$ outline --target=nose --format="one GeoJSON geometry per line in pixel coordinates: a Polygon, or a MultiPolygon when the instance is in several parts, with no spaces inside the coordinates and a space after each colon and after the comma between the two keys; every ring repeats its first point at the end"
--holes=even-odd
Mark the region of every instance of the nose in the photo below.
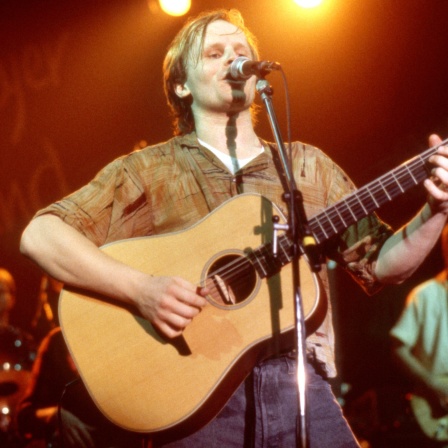
{"type": "Polygon", "coordinates": [[[234,47],[228,46],[230,47],[226,47],[224,55],[225,55],[225,60],[227,65],[230,65],[238,56],[238,55],[233,48],[234,47]]]}

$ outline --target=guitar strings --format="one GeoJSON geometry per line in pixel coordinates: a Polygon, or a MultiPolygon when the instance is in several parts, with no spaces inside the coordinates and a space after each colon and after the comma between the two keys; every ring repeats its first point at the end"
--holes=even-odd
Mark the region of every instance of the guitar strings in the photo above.
{"type": "MultiPolygon", "coordinates": [[[[436,152],[439,147],[448,143],[448,138],[438,145],[428,149],[423,154],[412,159],[363,187],[347,198],[342,200],[311,219],[310,224],[317,241],[322,242],[324,238],[318,236],[322,231],[326,239],[334,235],[387,202],[424,180],[428,175],[424,165],[430,156],[436,152]]],[[[270,275],[269,261],[274,259],[272,252],[272,243],[257,248],[249,254],[240,256],[223,266],[209,273],[205,279],[203,286],[212,284],[212,289],[221,296],[214,281],[216,277],[223,279],[227,287],[237,287],[247,278],[241,274],[247,272],[248,265],[260,276],[260,272],[250,258],[259,263],[265,277],[270,275]]],[[[281,266],[291,261],[287,254],[291,243],[285,234],[278,238],[283,257],[279,259],[281,266]],[[286,248],[284,242],[288,244],[286,248]]]]}
{"type": "MultiPolygon", "coordinates": [[[[331,229],[328,226],[324,227],[324,223],[320,221],[321,215],[314,218],[318,223],[324,232],[326,238],[347,227],[362,216],[366,216],[370,211],[379,207],[389,200],[391,200],[399,194],[404,192],[403,187],[407,190],[410,187],[419,184],[414,175],[409,176],[406,172],[412,173],[407,166],[398,168],[394,171],[383,176],[379,179],[358,190],[355,194],[344,200],[335,204],[330,208],[324,211],[327,218],[330,222],[331,229]],[[362,205],[368,201],[376,206],[368,210],[362,205]],[[339,221],[339,225],[336,223],[330,220],[339,221]]],[[[421,173],[418,174],[417,178],[421,178],[421,173]]],[[[424,177],[426,177],[426,171],[423,171],[424,177]]]]}
{"type": "Polygon", "coordinates": [[[361,217],[365,216],[385,203],[391,200],[401,193],[416,185],[427,177],[427,171],[424,166],[425,161],[441,146],[447,143],[448,139],[445,139],[442,143],[427,150],[421,155],[417,156],[388,173],[385,174],[378,179],[363,187],[349,197],[342,200],[323,212],[326,218],[321,214],[311,219],[310,224],[314,234],[318,242],[322,242],[322,237],[318,237],[321,229],[326,239],[347,227],[361,217]],[[368,211],[364,206],[368,201],[372,205],[368,211]]]}
{"type": "MultiPolygon", "coordinates": [[[[384,202],[376,196],[380,193],[385,197],[389,193],[394,197],[399,193],[404,192],[403,187],[407,189],[418,183],[414,175],[406,175],[406,171],[411,172],[407,166],[400,166],[395,171],[386,174],[374,182],[362,188],[354,195],[324,211],[332,227],[335,234],[342,229],[337,229],[331,221],[338,217],[343,226],[342,228],[346,228],[361,215],[367,215],[368,211],[362,206],[361,200],[365,200],[366,197],[371,198],[378,208],[384,202]],[[345,205],[345,210],[339,210],[338,208],[345,205]],[[388,191],[386,187],[392,187],[388,191]],[[378,204],[377,200],[381,201],[378,204]],[[360,213],[360,206],[362,209],[360,213]]],[[[245,278],[237,278],[243,266],[249,263],[252,264],[247,257],[241,257],[210,273],[207,278],[212,280],[214,276],[218,276],[224,279],[229,283],[235,279],[241,281],[245,278]]],[[[262,263],[262,260],[267,261],[267,259],[264,255],[262,258],[256,257],[256,260],[260,262],[263,267],[269,267],[262,263]]],[[[415,165],[419,162],[417,159],[409,163],[415,165]]],[[[280,240],[280,247],[284,249],[283,244],[284,240],[280,240]]],[[[257,250],[261,252],[267,247],[257,250]]],[[[315,219],[319,220],[319,215],[315,219]]],[[[255,251],[251,253],[256,255],[255,251]]],[[[332,232],[325,232],[326,234],[332,232]]]]}
{"type": "Polygon", "coordinates": [[[272,243],[266,244],[245,255],[238,255],[238,258],[208,273],[201,285],[211,289],[210,295],[215,298],[223,296],[219,284],[215,284],[215,277],[224,281],[226,285],[235,293],[247,280],[247,276],[243,275],[249,271],[254,272],[260,277],[266,277],[274,272],[272,268],[273,261],[278,260],[282,266],[292,260],[288,254],[291,248],[291,243],[286,235],[279,236],[279,246],[282,252],[275,259],[272,253],[272,243]],[[252,257],[254,261],[259,263],[260,267],[263,271],[263,276],[252,261],[252,257]]]}

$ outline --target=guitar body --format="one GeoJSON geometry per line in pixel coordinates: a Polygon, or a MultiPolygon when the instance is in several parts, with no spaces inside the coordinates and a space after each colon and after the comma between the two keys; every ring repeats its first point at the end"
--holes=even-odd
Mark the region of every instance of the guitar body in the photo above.
{"type": "MultiPolygon", "coordinates": [[[[106,298],[75,289],[64,289],[60,296],[59,313],[62,330],[70,352],[91,397],[102,413],[115,424],[132,431],[148,433],[171,431],[181,434],[195,431],[215,416],[258,361],[292,346],[294,324],[293,263],[284,266],[281,271],[265,278],[247,262],[246,253],[270,242],[272,238],[272,216],[281,214],[271,202],[259,195],[241,195],[227,202],[191,228],[177,233],[119,241],[102,247],[104,252],[130,266],[155,276],[181,276],[195,284],[209,286],[216,291],[207,298],[209,303],[185,330],[182,337],[172,341],[163,339],[148,322],[131,309],[127,309],[106,298]],[[229,266],[239,266],[244,280],[241,287],[228,281],[222,273],[229,266]]],[[[312,274],[305,262],[300,263],[301,287],[307,324],[316,327],[325,311],[320,308],[320,296],[323,292],[317,276],[312,274]]]]}
{"type": "MultiPolygon", "coordinates": [[[[274,204],[259,195],[240,195],[228,201],[194,226],[184,231],[161,236],[137,238],[115,242],[101,248],[110,256],[146,273],[158,276],[182,276],[194,284],[210,288],[209,303],[185,330],[182,337],[170,341],[162,338],[149,323],[132,310],[89,292],[70,289],[63,290],[59,303],[60,323],[69,349],[86,387],[100,411],[114,423],[128,430],[149,433],[175,431],[177,435],[195,431],[215,416],[259,360],[293,347],[295,320],[292,256],[287,236],[279,237],[279,249],[277,257],[272,256],[273,215],[282,216],[274,204]]],[[[389,172],[309,219],[308,223],[317,244],[321,244],[429,177],[428,160],[447,139],[389,172]]],[[[318,277],[310,271],[306,263],[301,262],[299,269],[307,332],[315,331],[326,311],[327,303],[318,277]]]]}
{"type": "MultiPolygon", "coordinates": [[[[448,441],[448,410],[443,408],[440,403],[436,403],[431,400],[428,400],[424,395],[412,394],[410,403],[412,411],[420,427],[427,437],[435,441],[448,441]]],[[[448,383],[448,378],[444,378],[444,382],[448,383]]]]}

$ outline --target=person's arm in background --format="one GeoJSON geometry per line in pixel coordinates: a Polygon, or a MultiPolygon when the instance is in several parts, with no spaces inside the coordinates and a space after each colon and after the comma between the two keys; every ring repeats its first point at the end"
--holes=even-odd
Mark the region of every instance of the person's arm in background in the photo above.
{"type": "Polygon", "coordinates": [[[438,376],[431,374],[415,356],[413,355],[412,348],[401,341],[399,339],[393,338],[392,343],[392,348],[394,357],[397,363],[414,385],[418,389],[428,396],[434,397],[444,408],[448,410],[448,381],[444,381],[438,376]]]}

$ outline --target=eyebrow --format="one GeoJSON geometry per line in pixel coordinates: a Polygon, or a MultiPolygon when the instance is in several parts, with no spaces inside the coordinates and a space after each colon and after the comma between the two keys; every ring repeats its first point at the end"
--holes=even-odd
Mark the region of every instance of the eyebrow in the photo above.
{"type": "MultiPolygon", "coordinates": [[[[226,45],[224,45],[220,42],[204,42],[203,48],[202,50],[202,54],[209,50],[218,49],[219,49],[226,45]]],[[[241,42],[237,42],[233,45],[236,51],[242,49],[247,50],[253,57],[253,52],[249,44],[247,43],[241,42]]]]}

